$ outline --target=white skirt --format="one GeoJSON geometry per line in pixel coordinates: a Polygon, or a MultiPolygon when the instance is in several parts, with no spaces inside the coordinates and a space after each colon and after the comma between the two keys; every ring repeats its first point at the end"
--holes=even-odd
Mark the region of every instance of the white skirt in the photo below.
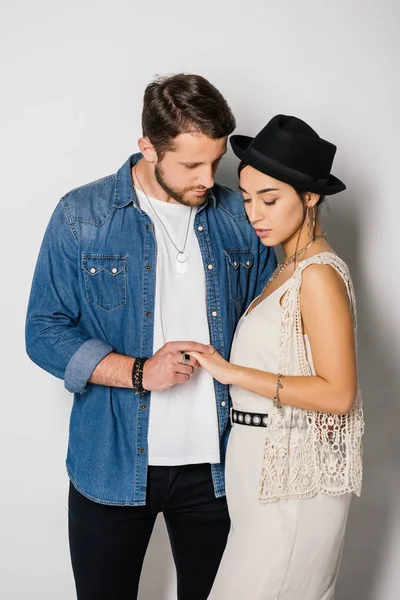
{"type": "Polygon", "coordinates": [[[333,497],[321,494],[309,499],[295,499],[263,504],[259,502],[258,487],[262,464],[263,448],[268,429],[234,425],[228,443],[226,470],[227,499],[231,522],[231,528],[224,554],[208,600],[332,600],[339,567],[351,494],[333,497]]]}

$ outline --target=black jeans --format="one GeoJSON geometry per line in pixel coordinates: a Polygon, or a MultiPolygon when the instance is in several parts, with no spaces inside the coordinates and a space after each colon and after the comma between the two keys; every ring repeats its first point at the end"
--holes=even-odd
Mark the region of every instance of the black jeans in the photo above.
{"type": "Polygon", "coordinates": [[[167,527],[177,572],[178,600],[206,600],[210,591],[225,547],[230,524],[225,497],[215,499],[209,464],[174,467],[148,467],[147,502],[145,506],[131,507],[108,506],[91,501],[78,492],[71,483],[69,495],[69,530],[70,550],[78,600],[136,600],[140,575],[143,562],[157,514],[163,512],[167,527]]]}

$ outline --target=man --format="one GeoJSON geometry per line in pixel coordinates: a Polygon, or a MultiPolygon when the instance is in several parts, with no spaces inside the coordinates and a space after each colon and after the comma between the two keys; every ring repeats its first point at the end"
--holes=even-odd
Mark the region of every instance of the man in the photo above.
{"type": "Polygon", "coordinates": [[[69,192],[57,206],[46,232],[34,276],[28,313],[26,335],[28,355],[40,366],[65,381],[65,387],[74,394],[67,463],[70,478],[69,529],[72,564],[79,600],[97,599],[122,600],[136,598],[142,564],[157,514],[163,511],[176,564],[179,600],[206,600],[212,585],[228,535],[229,521],[224,494],[224,452],[228,435],[229,405],[228,388],[214,381],[186,352],[214,352],[213,347],[228,358],[235,326],[245,307],[260,292],[276,264],[274,254],[259,244],[246,218],[240,194],[214,183],[216,169],[226,151],[227,137],[235,127],[234,118],[223,96],[204,78],[194,75],[178,75],[152,82],[145,91],[142,121],[143,136],[138,143],[141,153],[131,156],[116,174],[69,192]]]}

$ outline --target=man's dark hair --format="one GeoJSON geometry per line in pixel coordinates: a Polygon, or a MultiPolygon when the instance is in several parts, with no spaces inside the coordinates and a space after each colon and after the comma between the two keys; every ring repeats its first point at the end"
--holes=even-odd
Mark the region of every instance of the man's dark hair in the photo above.
{"type": "Polygon", "coordinates": [[[149,84],[145,91],[142,118],[142,124],[143,136],[149,138],[156,150],[160,159],[166,151],[173,149],[173,141],[180,133],[199,133],[214,139],[219,139],[231,134],[236,126],[235,119],[228,104],[220,92],[209,82],[201,76],[192,74],[178,74],[173,76],[160,78],[149,84]]]}

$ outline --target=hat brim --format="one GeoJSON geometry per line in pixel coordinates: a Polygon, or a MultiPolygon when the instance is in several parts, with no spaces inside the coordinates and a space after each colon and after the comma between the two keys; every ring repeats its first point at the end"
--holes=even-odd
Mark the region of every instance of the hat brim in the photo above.
{"type": "Polygon", "coordinates": [[[250,145],[254,138],[248,136],[238,135],[234,135],[230,137],[230,142],[233,152],[239,159],[257,170],[278,180],[288,184],[301,191],[307,191],[324,195],[332,195],[345,190],[346,186],[340,179],[331,174],[326,182],[323,184],[312,181],[306,181],[302,178],[298,178],[293,174],[292,170],[287,170],[283,165],[278,167],[275,163],[273,165],[269,162],[267,157],[259,158],[255,156],[248,151],[250,145]]]}

